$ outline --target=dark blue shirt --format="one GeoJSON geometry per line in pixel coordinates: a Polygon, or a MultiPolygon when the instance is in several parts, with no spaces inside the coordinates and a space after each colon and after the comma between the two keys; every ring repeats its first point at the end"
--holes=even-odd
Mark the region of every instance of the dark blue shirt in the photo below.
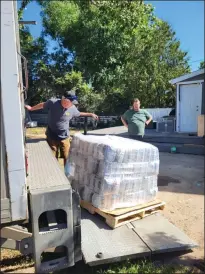
{"type": "Polygon", "coordinates": [[[44,103],[44,109],[49,111],[48,112],[48,125],[46,133],[47,137],[53,140],[61,140],[65,139],[69,137],[69,121],[74,117],[79,117],[80,113],[74,105],[66,109],[61,105],[61,99],[51,99],[44,103]]]}

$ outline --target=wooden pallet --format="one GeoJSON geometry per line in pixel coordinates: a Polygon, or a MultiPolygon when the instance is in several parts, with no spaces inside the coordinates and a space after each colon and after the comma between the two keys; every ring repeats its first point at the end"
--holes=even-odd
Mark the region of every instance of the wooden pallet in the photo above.
{"type": "Polygon", "coordinates": [[[118,209],[111,211],[104,211],[94,207],[91,203],[87,202],[88,201],[81,200],[81,207],[87,210],[92,214],[96,213],[100,215],[104,218],[106,223],[112,228],[115,228],[126,224],[132,221],[134,221],[145,217],[164,209],[166,203],[158,199],[157,199],[153,201],[145,204],[138,205],[134,207],[133,207],[118,209]]]}

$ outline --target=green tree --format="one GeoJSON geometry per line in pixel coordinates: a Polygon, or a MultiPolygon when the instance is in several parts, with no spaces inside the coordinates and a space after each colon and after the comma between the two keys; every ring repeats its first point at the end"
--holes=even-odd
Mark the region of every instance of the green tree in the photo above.
{"type": "Polygon", "coordinates": [[[74,53],[74,68],[81,71],[86,80],[90,80],[95,90],[102,94],[105,99],[104,104],[104,109],[108,111],[121,112],[121,109],[128,106],[132,98],[136,96],[142,100],[145,107],[159,107],[170,106],[174,104],[174,93],[173,89],[169,83],[170,79],[177,77],[185,73],[189,72],[189,68],[187,54],[180,49],[180,42],[176,40],[175,34],[167,23],[159,19],[154,14],[153,6],[135,1],[118,1],[114,0],[106,1],[82,1],[74,0],[72,1],[48,1],[43,4],[43,23],[45,28],[45,32],[53,38],[61,42],[64,47],[70,50],[74,53]]]}
{"type": "Polygon", "coordinates": [[[73,70],[72,72],[66,73],[62,76],[55,79],[54,85],[56,89],[57,91],[58,89],[58,96],[62,95],[64,91],[69,90],[73,90],[78,96],[80,105],[80,109],[83,111],[90,111],[92,112],[97,110],[99,106],[102,102],[102,96],[94,91],[91,86],[88,85],[84,80],[81,72],[77,72],[73,70]]]}
{"type": "Polygon", "coordinates": [[[125,70],[125,75],[128,89],[127,93],[129,98],[136,97],[140,97],[144,105],[144,106],[155,107],[169,107],[174,105],[175,98],[174,95],[175,93],[173,87],[169,84],[169,80],[190,71],[186,57],[187,53],[180,50],[180,45],[179,41],[176,41],[174,37],[175,34],[167,23],[160,20],[156,20],[158,27],[153,29],[147,29],[145,34],[145,30],[138,34],[138,45],[129,55],[129,61],[125,70]]]}
{"type": "Polygon", "coordinates": [[[205,67],[205,61],[204,61],[200,62],[199,70],[200,69],[204,69],[205,67]]]}
{"type": "Polygon", "coordinates": [[[43,69],[45,70],[46,65],[48,58],[46,48],[46,44],[45,40],[41,37],[35,40],[33,38],[29,31],[28,27],[24,27],[20,28],[20,37],[21,51],[23,55],[27,58],[28,64],[29,80],[28,101],[35,102],[39,100],[43,97],[43,95],[41,91],[43,84],[44,86],[45,79],[43,79],[43,72],[42,74],[43,69]]]}
{"type": "MultiPolygon", "coordinates": [[[[169,84],[169,80],[189,72],[187,53],[180,50],[180,42],[176,40],[175,34],[169,25],[155,16],[153,7],[140,1],[132,0],[119,1],[113,0],[108,1],[90,0],[85,1],[75,0],[68,1],[38,1],[42,7],[42,14],[45,33],[54,39],[59,43],[61,50],[51,55],[46,55],[35,64],[32,76],[36,75],[35,93],[37,97],[51,95],[54,89],[58,94],[61,87],[72,84],[66,79],[81,71],[81,75],[85,85],[89,81],[92,85],[92,89],[88,86],[89,93],[84,93],[85,98],[93,98],[93,102],[101,102],[98,106],[99,111],[118,113],[128,107],[133,97],[140,97],[144,107],[158,107],[173,106],[175,99],[173,87],[169,84]],[[65,49],[74,56],[71,63],[64,55],[65,49]]],[[[25,0],[24,7],[29,1],[25,0]]],[[[83,102],[85,107],[90,105],[83,102]]]]}
{"type": "MultiPolygon", "coordinates": [[[[65,90],[76,90],[80,103],[80,109],[88,111],[95,111],[102,102],[102,96],[96,93],[91,86],[87,84],[83,78],[81,72],[73,71],[73,54],[69,51],[63,48],[59,40],[59,46],[50,53],[48,53],[47,42],[45,35],[42,33],[41,37],[34,39],[30,33],[28,27],[22,26],[24,27],[20,27],[20,36],[21,48],[22,54],[28,59],[29,79],[29,84],[28,101],[32,104],[40,103],[38,101],[44,101],[51,97],[60,97],[65,90]]],[[[30,1],[31,0],[24,0],[19,11],[19,17],[23,18],[23,11],[30,1]]],[[[44,1],[37,1],[44,6],[44,1]]]]}

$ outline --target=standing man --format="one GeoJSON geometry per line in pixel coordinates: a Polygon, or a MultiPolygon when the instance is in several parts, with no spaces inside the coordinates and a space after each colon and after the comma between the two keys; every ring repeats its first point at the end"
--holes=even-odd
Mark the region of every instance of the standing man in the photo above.
{"type": "Polygon", "coordinates": [[[98,116],[93,113],[89,113],[79,112],[74,104],[78,104],[77,97],[73,95],[71,91],[66,91],[61,99],[49,99],[48,101],[40,103],[32,107],[27,105],[26,108],[30,111],[40,110],[41,109],[48,110],[48,123],[46,133],[48,143],[54,154],[57,159],[58,157],[58,151],[59,147],[62,151],[64,160],[64,166],[68,157],[70,145],[69,136],[69,123],[72,118],[82,116],[92,117],[97,120],[98,116]]]}
{"type": "Polygon", "coordinates": [[[152,118],[152,117],[146,110],[140,109],[140,102],[137,98],[133,100],[133,108],[128,110],[122,115],[121,120],[124,126],[128,128],[128,133],[130,138],[138,140],[142,140],[145,132],[145,125],[147,125],[151,122],[152,118]]]}

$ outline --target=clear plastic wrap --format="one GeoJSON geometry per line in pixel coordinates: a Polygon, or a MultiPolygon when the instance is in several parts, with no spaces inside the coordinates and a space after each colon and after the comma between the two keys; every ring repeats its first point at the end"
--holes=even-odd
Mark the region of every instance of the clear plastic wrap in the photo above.
{"type": "Polygon", "coordinates": [[[73,138],[69,156],[65,169],[66,174],[70,180],[73,188],[77,189],[82,199],[92,203],[94,206],[104,210],[112,210],[117,208],[128,207],[147,202],[155,199],[158,190],[157,185],[157,179],[159,171],[159,153],[158,148],[150,144],[121,137],[105,135],[106,136],[100,136],[76,134],[73,138]]]}

